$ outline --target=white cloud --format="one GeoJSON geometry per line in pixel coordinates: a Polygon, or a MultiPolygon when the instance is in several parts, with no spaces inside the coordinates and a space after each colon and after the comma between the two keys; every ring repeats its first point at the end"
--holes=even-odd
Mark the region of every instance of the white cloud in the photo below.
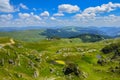
{"type": "Polygon", "coordinates": [[[29,9],[27,6],[22,3],[20,3],[20,7],[23,9],[29,9]]]}
{"type": "Polygon", "coordinates": [[[78,14],[77,14],[74,16],[78,19],[85,18],[89,18],[97,16],[97,14],[108,12],[115,10],[116,8],[120,8],[120,3],[115,3],[109,2],[108,4],[104,4],[100,6],[94,7],[90,7],[85,9],[82,13],[78,14]]]}
{"type": "MultiPolygon", "coordinates": [[[[87,8],[81,12],[82,13],[77,14],[73,17],[69,16],[71,17],[58,17],[60,16],[64,16],[64,12],[71,13],[75,12],[75,10],[67,10],[67,8],[66,8],[63,10],[61,10],[59,9],[58,13],[56,13],[51,16],[50,15],[48,11],[45,11],[39,15],[34,14],[33,12],[29,13],[18,13],[18,17],[19,16],[17,19],[16,14],[14,18],[12,14],[4,14],[0,15],[0,27],[4,27],[5,26],[9,27],[10,26],[14,27],[15,25],[15,27],[20,26],[18,27],[25,26],[72,26],[70,25],[77,26],[98,26],[96,27],[105,26],[115,26],[120,27],[120,16],[116,16],[115,14],[109,13],[112,11],[118,9],[116,8],[120,8],[120,4],[118,3],[113,3],[109,2],[108,4],[104,4],[100,6],[95,7],[91,7],[87,8]],[[111,15],[102,15],[101,17],[101,13],[107,13],[111,15]]],[[[71,7],[70,9],[72,9],[71,7]]]]}
{"type": "Polygon", "coordinates": [[[19,17],[7,22],[8,23],[4,24],[0,23],[1,24],[4,26],[8,25],[13,27],[14,26],[19,27],[23,26],[21,27],[26,26],[35,26],[44,25],[44,23],[40,17],[40,16],[37,15],[32,12],[30,13],[18,13],[18,15],[19,17]]]}
{"type": "Polygon", "coordinates": [[[4,15],[0,15],[0,26],[4,27],[7,26],[7,27],[11,26],[12,22],[13,16],[12,14],[2,14],[4,15]]]}
{"type": "Polygon", "coordinates": [[[107,27],[115,26],[116,27],[120,27],[119,25],[120,25],[119,21],[120,23],[120,16],[116,16],[112,14],[113,15],[103,16],[97,16],[93,18],[87,18],[77,19],[73,20],[77,23],[75,25],[89,26],[94,26],[101,27],[105,26],[104,27],[106,26],[107,27]]]}
{"type": "Polygon", "coordinates": [[[54,17],[49,18],[52,20],[56,20],[56,18],[54,17]]]}
{"type": "Polygon", "coordinates": [[[10,26],[12,25],[13,26],[20,27],[23,26],[21,27],[32,26],[40,26],[44,25],[44,22],[39,20],[37,20],[34,18],[29,18],[25,19],[24,20],[22,19],[15,19],[10,26]]]}
{"type": "Polygon", "coordinates": [[[18,13],[19,17],[23,19],[30,17],[30,14],[26,13],[18,13]]]}
{"type": "Polygon", "coordinates": [[[97,15],[94,13],[83,13],[81,14],[76,14],[75,17],[77,19],[85,19],[89,18],[93,18],[97,15]]]}
{"type": "Polygon", "coordinates": [[[53,14],[53,16],[60,17],[60,16],[64,16],[64,14],[62,13],[57,13],[53,14]]]}
{"type": "Polygon", "coordinates": [[[120,17],[120,16],[116,16],[113,14],[103,17],[103,21],[105,21],[107,23],[113,23],[117,21],[118,19],[119,21],[118,17],[120,17]]]}
{"type": "Polygon", "coordinates": [[[76,5],[67,4],[63,4],[58,6],[59,12],[74,13],[77,12],[81,9],[76,5]]]}
{"type": "Polygon", "coordinates": [[[120,16],[117,16],[112,14],[112,15],[105,16],[101,17],[103,16],[96,17],[93,19],[90,18],[86,19],[87,18],[81,19],[73,19],[75,18],[63,19],[61,18],[57,19],[54,17],[50,17],[49,19],[45,20],[40,18],[39,16],[32,13],[20,13],[22,14],[18,13],[23,16],[16,19],[12,18],[12,15],[11,14],[5,15],[0,16],[0,27],[5,27],[3,26],[10,27],[10,26],[12,27],[16,26],[14,27],[33,26],[72,26],[70,25],[77,26],[95,26],[99,27],[104,26],[113,26],[120,27],[119,24],[120,26],[120,16]],[[5,20],[8,19],[9,16],[9,20],[5,20]]]}
{"type": "Polygon", "coordinates": [[[41,19],[38,15],[34,15],[34,13],[29,13],[31,14],[27,13],[18,13],[18,16],[22,19],[26,19],[37,20],[41,20],[41,19]]]}
{"type": "Polygon", "coordinates": [[[40,16],[45,17],[49,17],[49,15],[50,15],[48,11],[44,11],[44,12],[40,14],[40,16]]]}
{"type": "Polygon", "coordinates": [[[14,7],[10,4],[10,0],[0,0],[0,12],[14,12],[15,11],[14,7]]]}
{"type": "Polygon", "coordinates": [[[0,15],[0,21],[5,21],[10,20],[14,17],[13,16],[12,14],[9,14],[5,15],[0,15]]]}
{"type": "Polygon", "coordinates": [[[37,15],[33,15],[33,18],[37,20],[41,20],[41,18],[37,15]]]}
{"type": "Polygon", "coordinates": [[[108,12],[115,10],[116,8],[120,8],[120,3],[115,3],[109,2],[108,4],[104,4],[100,6],[94,7],[90,7],[86,9],[85,9],[83,13],[95,13],[108,12]]]}

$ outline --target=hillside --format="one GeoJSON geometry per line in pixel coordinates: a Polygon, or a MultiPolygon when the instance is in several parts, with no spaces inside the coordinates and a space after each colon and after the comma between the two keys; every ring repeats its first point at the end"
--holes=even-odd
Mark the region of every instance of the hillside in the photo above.
{"type": "Polygon", "coordinates": [[[76,27],[62,27],[64,28],[52,29],[47,29],[40,35],[43,35],[49,37],[56,36],[64,38],[67,38],[80,35],[83,34],[93,34],[106,35],[105,33],[101,31],[96,28],[90,28],[76,27]]]}
{"type": "Polygon", "coordinates": [[[95,42],[100,41],[106,39],[110,39],[111,37],[103,35],[93,34],[79,34],[81,35],[70,37],[71,38],[79,38],[84,42],[95,42]]]}
{"type": "MultiPolygon", "coordinates": [[[[114,39],[104,40],[99,42],[91,43],[84,43],[79,39],[75,38],[73,39],[64,39],[56,40],[58,39],[48,40],[43,40],[39,42],[24,42],[13,39],[15,43],[16,44],[5,45],[7,46],[0,47],[0,79],[3,80],[50,80],[107,80],[119,80],[120,78],[119,73],[120,75],[120,66],[119,62],[120,57],[118,54],[114,59],[110,59],[114,56],[114,52],[112,51],[107,54],[106,54],[103,52],[102,51],[103,49],[108,50],[110,49],[105,47],[107,46],[111,46],[111,44],[115,44],[120,44],[120,39],[114,39]]],[[[11,38],[0,38],[1,44],[5,44],[9,42],[11,38]]],[[[120,46],[118,45],[118,51],[120,48],[120,46]]]]}
{"type": "Polygon", "coordinates": [[[71,37],[75,38],[75,37],[77,38],[78,37],[85,41],[84,39],[86,39],[87,41],[87,38],[85,36],[87,35],[91,37],[92,39],[93,37],[95,41],[93,41],[89,39],[88,40],[90,40],[86,42],[90,42],[89,41],[93,42],[101,40],[104,38],[104,39],[115,38],[119,37],[120,28],[114,27],[99,27],[101,28],[97,27],[82,27],[66,26],[68,27],[63,27],[49,28],[45,27],[47,28],[41,27],[29,27],[17,28],[17,29],[13,27],[14,28],[0,28],[0,37],[10,37],[15,39],[18,40],[29,42],[34,42],[43,40],[47,38],[57,37],[62,38],[71,38],[71,37]]]}
{"type": "Polygon", "coordinates": [[[40,35],[43,31],[44,33],[44,29],[40,30],[29,30],[17,31],[3,32],[5,31],[1,32],[0,33],[0,37],[11,37],[17,40],[25,41],[28,42],[32,42],[39,41],[45,39],[46,36],[40,35]]]}
{"type": "Polygon", "coordinates": [[[95,34],[99,35],[113,37],[119,36],[120,32],[119,34],[120,30],[120,28],[118,27],[95,27],[91,26],[87,27],[78,27],[72,26],[68,26],[66,27],[62,27],[53,29],[49,29],[49,28],[45,30],[42,34],[43,35],[49,37],[54,36],[58,36],[64,38],[66,38],[76,36],[83,34],[94,34],[97,35],[95,34]]]}

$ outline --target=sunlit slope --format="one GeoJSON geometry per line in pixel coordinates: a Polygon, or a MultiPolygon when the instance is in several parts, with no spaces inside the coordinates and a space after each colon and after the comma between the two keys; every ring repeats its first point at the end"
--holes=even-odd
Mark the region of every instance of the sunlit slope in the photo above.
{"type": "MultiPolygon", "coordinates": [[[[38,42],[29,42],[29,43],[18,41],[14,39],[14,44],[7,45],[0,48],[0,79],[3,80],[7,79],[12,80],[107,80],[105,79],[112,80],[119,80],[120,78],[119,74],[120,76],[119,61],[119,57],[111,61],[110,62],[111,55],[112,55],[115,53],[105,54],[100,50],[103,48],[107,45],[111,44],[112,43],[116,43],[120,41],[120,39],[108,40],[92,43],[84,43],[79,39],[58,39],[60,40],[55,39],[49,40],[45,40],[38,42]],[[76,65],[80,71],[79,76],[77,76],[73,73],[68,74],[70,75],[65,75],[63,69],[67,67],[70,63],[72,63],[76,65]],[[99,61],[101,59],[107,61],[105,62],[98,63],[98,59],[99,61]]],[[[4,39],[7,40],[4,38],[0,38],[1,42],[3,39],[4,44],[8,42],[4,42],[4,39]]],[[[8,41],[9,43],[9,40],[12,38],[9,38],[8,41]]]]}
{"type": "Polygon", "coordinates": [[[45,39],[46,36],[39,35],[45,30],[24,30],[26,31],[22,30],[24,31],[18,31],[4,32],[0,32],[0,37],[11,37],[15,39],[29,42],[35,41],[33,42],[45,39]]]}

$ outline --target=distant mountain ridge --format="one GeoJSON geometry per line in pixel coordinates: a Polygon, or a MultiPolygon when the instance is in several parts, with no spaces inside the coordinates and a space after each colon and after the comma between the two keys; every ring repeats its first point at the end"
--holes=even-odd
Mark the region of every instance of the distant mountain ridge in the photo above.
{"type": "Polygon", "coordinates": [[[82,34],[87,33],[95,34],[108,35],[113,37],[114,36],[120,36],[120,27],[92,27],[94,26],[86,27],[79,27],[73,26],[59,27],[50,27],[36,26],[31,26],[29,27],[0,27],[0,32],[5,32],[18,31],[29,30],[33,30],[46,29],[47,30],[46,33],[49,29],[50,30],[58,31],[56,30],[60,31],[64,31],[78,33],[82,34]]]}
{"type": "Polygon", "coordinates": [[[103,36],[106,40],[106,38],[111,38],[109,37],[113,38],[120,37],[120,27],[91,27],[93,26],[89,27],[81,27],[71,26],[67,26],[65,27],[16,27],[18,28],[14,27],[1,27],[0,30],[0,37],[1,37],[5,36],[14,38],[19,40],[28,41],[33,41],[42,40],[48,38],[54,37],[67,38],[72,38],[70,37],[78,38],[79,35],[79,37],[82,36],[87,36],[84,34],[86,34],[90,36],[95,38],[97,36],[93,36],[96,35],[102,38],[103,36]]]}
{"type": "MultiPolygon", "coordinates": [[[[50,28],[48,27],[36,26],[31,26],[29,27],[0,27],[0,32],[5,32],[18,31],[28,30],[32,30],[45,29],[50,28]]],[[[53,28],[52,26],[51,28],[53,28]]]]}
{"type": "Polygon", "coordinates": [[[69,26],[71,27],[67,26],[69,27],[65,27],[54,29],[46,29],[45,32],[42,33],[42,35],[46,35],[47,37],[56,36],[62,37],[65,38],[70,37],[77,36],[81,34],[95,34],[108,36],[112,37],[116,37],[120,35],[120,27],[75,27],[69,26]]]}
{"type": "Polygon", "coordinates": [[[0,27],[0,32],[5,32],[18,31],[28,30],[35,29],[40,29],[42,28],[34,27],[0,27]]]}

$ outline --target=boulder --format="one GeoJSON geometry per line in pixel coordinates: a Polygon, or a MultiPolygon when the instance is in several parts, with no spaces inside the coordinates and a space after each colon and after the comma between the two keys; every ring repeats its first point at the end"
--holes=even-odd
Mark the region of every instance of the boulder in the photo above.
{"type": "Polygon", "coordinates": [[[99,59],[97,62],[98,65],[99,63],[102,67],[106,62],[106,61],[102,59],[99,59]]]}
{"type": "Polygon", "coordinates": [[[10,59],[8,61],[9,64],[15,64],[14,60],[10,59]]]}
{"type": "Polygon", "coordinates": [[[74,75],[79,76],[80,75],[80,71],[77,66],[78,65],[73,64],[75,63],[70,63],[63,69],[63,73],[66,75],[68,75],[74,73],[74,75]]]}

